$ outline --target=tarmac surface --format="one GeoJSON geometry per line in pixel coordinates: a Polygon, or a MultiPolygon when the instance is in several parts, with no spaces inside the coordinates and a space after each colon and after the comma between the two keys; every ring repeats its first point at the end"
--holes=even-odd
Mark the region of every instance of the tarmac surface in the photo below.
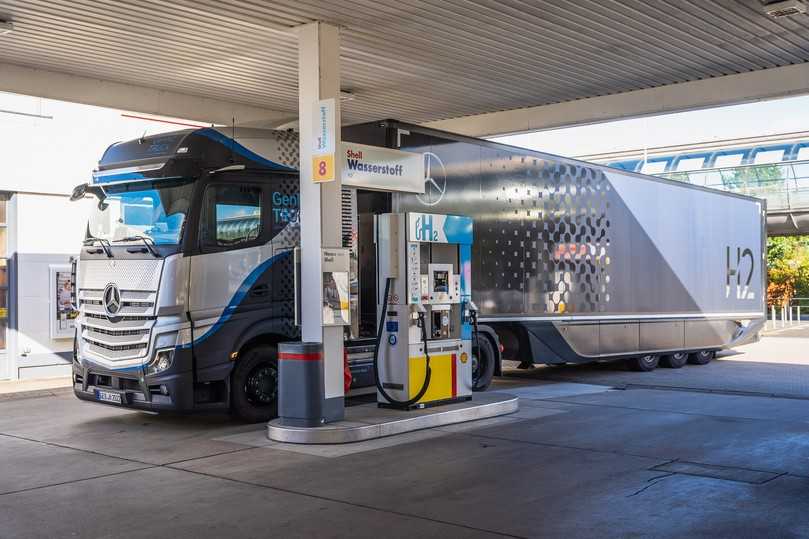
{"type": "Polygon", "coordinates": [[[0,537],[434,537],[809,537],[809,335],[777,333],[756,344],[726,354],[708,366],[638,373],[607,365],[509,370],[493,390],[519,395],[521,410],[514,415],[343,446],[295,446],[268,441],[264,425],[243,425],[223,416],[157,416],[78,401],[70,394],[58,393],[0,401],[0,537]]]}

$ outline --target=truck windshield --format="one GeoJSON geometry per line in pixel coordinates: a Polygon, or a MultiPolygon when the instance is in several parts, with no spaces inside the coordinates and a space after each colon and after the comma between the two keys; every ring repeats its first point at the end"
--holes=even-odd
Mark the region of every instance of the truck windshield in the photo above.
{"type": "Polygon", "coordinates": [[[88,236],[113,242],[136,236],[143,236],[149,238],[159,245],[179,244],[187,216],[191,205],[193,190],[193,179],[173,180],[141,181],[123,184],[104,186],[105,197],[94,206],[88,222],[88,236]]]}

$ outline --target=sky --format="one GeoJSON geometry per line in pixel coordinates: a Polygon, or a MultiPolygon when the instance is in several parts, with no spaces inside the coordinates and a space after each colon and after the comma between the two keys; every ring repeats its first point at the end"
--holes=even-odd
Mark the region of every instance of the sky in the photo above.
{"type": "Polygon", "coordinates": [[[679,144],[690,144],[720,140],[809,131],[809,96],[796,97],[709,109],[654,116],[589,125],[493,138],[499,142],[564,156],[575,157],[626,150],[640,150],[679,144]]]}

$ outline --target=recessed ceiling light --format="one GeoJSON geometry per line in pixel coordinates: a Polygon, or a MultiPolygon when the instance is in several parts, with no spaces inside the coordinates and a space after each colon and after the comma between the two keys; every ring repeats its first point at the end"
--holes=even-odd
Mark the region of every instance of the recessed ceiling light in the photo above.
{"type": "Polygon", "coordinates": [[[801,0],[785,0],[769,3],[764,6],[765,13],[771,17],[777,18],[807,13],[807,5],[801,0]]]}
{"type": "Polygon", "coordinates": [[[13,23],[10,21],[4,21],[0,20],[0,35],[4,35],[10,33],[13,29],[13,23]]]}

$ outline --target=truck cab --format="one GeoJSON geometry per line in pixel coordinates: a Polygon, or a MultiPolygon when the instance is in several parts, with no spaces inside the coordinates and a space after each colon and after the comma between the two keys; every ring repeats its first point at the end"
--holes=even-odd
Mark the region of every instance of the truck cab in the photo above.
{"type": "Polygon", "coordinates": [[[182,411],[230,408],[246,420],[257,421],[274,416],[277,387],[276,343],[299,338],[299,330],[294,321],[294,276],[293,251],[299,241],[297,153],[298,141],[295,133],[242,129],[229,133],[209,127],[154,136],[112,145],[104,154],[91,183],[76,187],[73,199],[92,197],[94,203],[75,273],[75,294],[79,312],[74,350],[74,391],[78,398],[152,411],[182,411]]]}

